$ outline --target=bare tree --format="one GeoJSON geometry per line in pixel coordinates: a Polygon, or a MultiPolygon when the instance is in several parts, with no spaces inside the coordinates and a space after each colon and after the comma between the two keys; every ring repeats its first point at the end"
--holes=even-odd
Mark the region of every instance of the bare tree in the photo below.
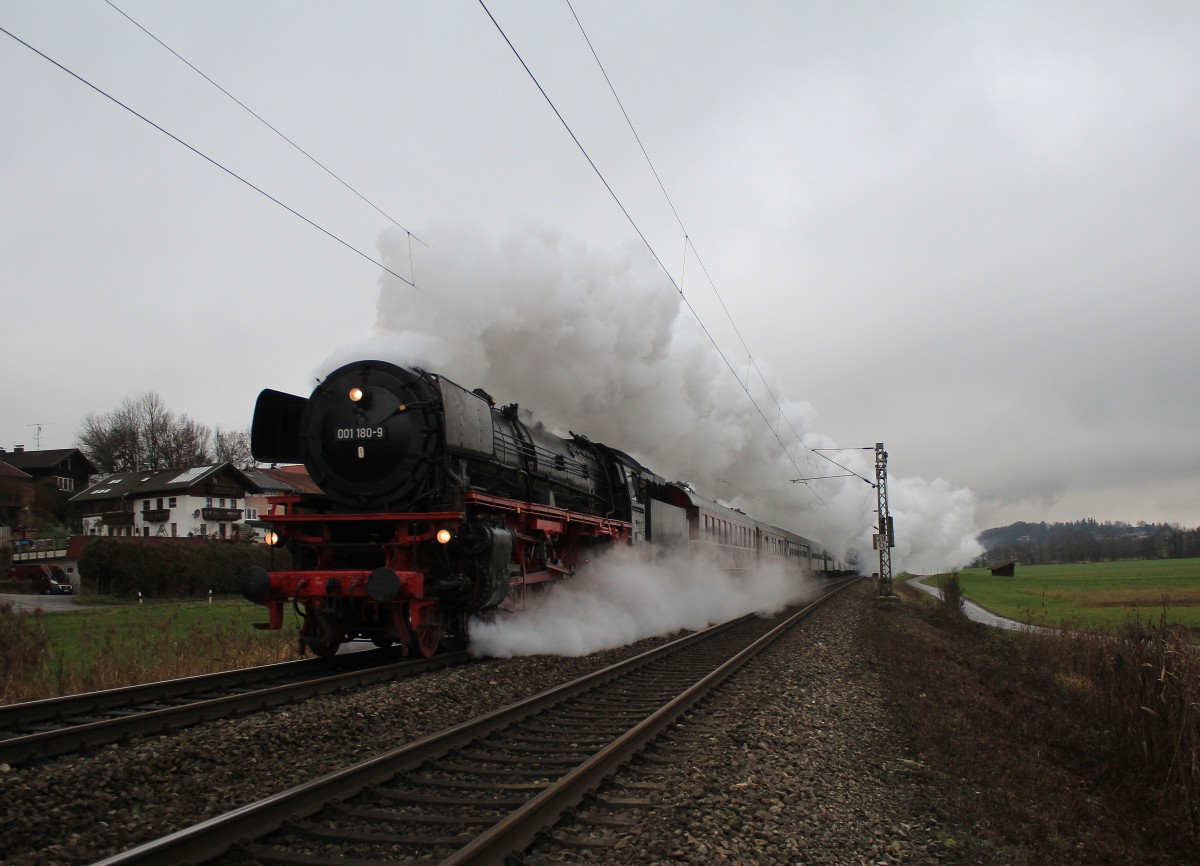
{"type": "Polygon", "coordinates": [[[175,418],[171,426],[162,452],[161,467],[188,466],[201,465],[214,462],[212,450],[210,446],[211,436],[211,429],[183,415],[175,418]]]}
{"type": "Polygon", "coordinates": [[[260,465],[253,457],[250,448],[250,429],[224,431],[218,426],[213,435],[213,444],[214,456],[216,460],[221,462],[228,461],[241,470],[260,465]]]}
{"type": "Polygon", "coordinates": [[[88,414],[77,434],[77,444],[101,473],[170,468],[177,466],[200,465],[212,462],[210,443],[212,435],[208,427],[192,420],[186,415],[177,415],[166,408],[158,394],[149,392],[138,398],[127,398],[113,411],[104,415],[88,414]]]}

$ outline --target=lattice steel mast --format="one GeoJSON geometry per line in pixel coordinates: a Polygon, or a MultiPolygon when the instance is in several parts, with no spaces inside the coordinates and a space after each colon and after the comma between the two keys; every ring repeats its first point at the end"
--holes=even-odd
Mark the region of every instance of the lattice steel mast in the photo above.
{"type": "Polygon", "coordinates": [[[878,531],[874,538],[875,546],[879,553],[879,566],[878,589],[880,595],[892,595],[892,573],[890,549],[894,546],[894,532],[888,504],[887,483],[887,453],[882,442],[875,445],[876,457],[876,484],[878,504],[878,531]]]}

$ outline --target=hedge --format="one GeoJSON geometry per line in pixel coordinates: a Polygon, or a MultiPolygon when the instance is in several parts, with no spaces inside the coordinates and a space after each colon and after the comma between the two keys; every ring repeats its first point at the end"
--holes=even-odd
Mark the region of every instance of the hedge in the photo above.
{"type": "Polygon", "coordinates": [[[237,592],[237,578],[248,566],[257,565],[266,568],[286,569],[289,564],[288,554],[281,550],[274,551],[274,563],[271,548],[257,543],[207,540],[109,539],[96,539],[84,548],[79,559],[81,590],[92,593],[121,596],[133,596],[139,593],[148,598],[205,596],[211,591],[216,594],[233,594],[237,592]]]}

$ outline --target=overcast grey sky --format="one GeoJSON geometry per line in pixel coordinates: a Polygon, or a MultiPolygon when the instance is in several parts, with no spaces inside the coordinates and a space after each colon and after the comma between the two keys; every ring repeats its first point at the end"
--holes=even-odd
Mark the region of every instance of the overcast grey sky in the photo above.
{"type": "MultiPolygon", "coordinates": [[[[941,533],[926,545],[935,565],[969,548],[952,537],[1019,519],[1151,519],[1200,525],[1200,348],[1196,336],[1200,299],[1200,3],[572,2],[738,329],[808,445],[887,446],[899,504],[941,533]]],[[[579,341],[601,358],[631,339],[672,343],[632,372],[608,375],[597,360],[571,368],[575,393],[588,393],[593,373],[628,407],[663,357],[689,393],[698,369],[721,395],[718,413],[693,400],[668,434],[681,465],[690,429],[739,413],[764,428],[725,365],[681,335],[678,283],[735,368],[748,361],[608,89],[565,1],[488,0],[492,11],[671,275],[667,279],[476,0],[371,3],[211,2],[188,4],[115,0],[123,10],[429,244],[409,243],[401,231],[251,117],[102,0],[3,0],[0,25],[350,244],[418,282],[415,291],[138,119],[7,36],[0,34],[0,287],[0,444],[44,447],[72,446],[82,417],[147,391],[210,426],[245,427],[262,386],[305,393],[330,364],[367,348],[451,364],[441,372],[589,434],[613,413],[588,401],[543,404],[533,382],[579,341]],[[510,339],[473,356],[466,343],[495,340],[510,339]]],[[[854,479],[806,491],[772,467],[777,494],[754,492],[777,513],[794,497],[801,514],[844,499],[850,512],[867,507],[854,479]]],[[[670,468],[730,488],[705,491],[732,500],[754,472],[748,446],[733,465],[670,468]]],[[[618,430],[592,434],[629,448],[618,430]]]]}

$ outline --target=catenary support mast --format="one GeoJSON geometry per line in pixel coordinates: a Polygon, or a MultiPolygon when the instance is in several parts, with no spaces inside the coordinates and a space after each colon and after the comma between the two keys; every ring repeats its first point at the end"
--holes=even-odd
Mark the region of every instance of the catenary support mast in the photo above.
{"type": "Polygon", "coordinates": [[[892,595],[892,573],[890,549],[894,546],[894,532],[888,504],[887,483],[887,453],[882,442],[875,445],[876,457],[876,484],[878,503],[878,531],[874,538],[875,546],[879,553],[879,566],[878,589],[880,595],[892,595]]]}

